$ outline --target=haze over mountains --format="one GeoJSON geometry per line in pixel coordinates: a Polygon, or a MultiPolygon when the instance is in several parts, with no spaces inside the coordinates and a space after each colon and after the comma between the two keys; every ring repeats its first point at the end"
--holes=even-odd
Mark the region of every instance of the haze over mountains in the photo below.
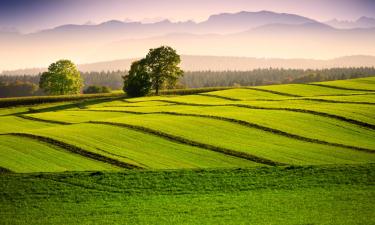
{"type": "MultiPolygon", "coordinates": [[[[269,12],[271,11],[249,12],[244,11],[236,13],[224,13],[210,16],[207,20],[199,23],[189,21],[176,23],[166,20],[154,23],[126,22],[114,20],[98,24],[72,25],[65,25],[29,34],[22,34],[6,31],[0,32],[0,70],[11,70],[25,68],[45,67],[57,59],[68,58],[79,64],[114,60],[128,58],[136,58],[145,55],[149,48],[157,47],[161,45],[169,45],[177,49],[178,53],[186,55],[202,55],[270,58],[281,58],[277,63],[268,63],[273,60],[251,59],[236,60],[221,58],[219,64],[216,58],[212,58],[206,62],[211,70],[233,69],[233,62],[242,62],[235,68],[239,70],[260,67],[266,64],[272,66],[301,68],[305,60],[280,60],[287,58],[319,59],[314,67],[330,67],[326,65],[350,66],[375,64],[373,57],[356,57],[355,61],[342,64],[324,62],[319,60],[326,60],[344,56],[359,55],[375,55],[375,19],[364,17],[354,22],[331,21],[326,24],[299,15],[269,12]]],[[[185,56],[185,67],[192,69],[201,69],[199,57],[189,62],[185,56]]]]}
{"type": "MultiPolygon", "coordinates": [[[[343,67],[371,67],[375,66],[375,56],[367,56],[361,55],[341,57],[327,60],[301,59],[260,58],[244,57],[212,56],[202,56],[182,55],[181,68],[186,71],[205,71],[209,70],[214,71],[223,71],[227,70],[238,71],[244,71],[262,68],[282,68],[289,69],[287,68],[304,69],[317,69],[343,67]]],[[[129,69],[132,62],[138,59],[135,58],[130,59],[125,59],[99,62],[95,63],[82,64],[78,64],[78,69],[83,72],[98,71],[115,71],[119,70],[123,71],[129,69]]],[[[45,66],[44,68],[34,68],[3,71],[0,75],[36,75],[47,70],[45,66]]]]}
{"type": "Polygon", "coordinates": [[[355,21],[343,21],[335,19],[331,20],[326,22],[326,24],[336,28],[346,29],[361,28],[371,28],[375,27],[375,20],[374,18],[366,17],[362,16],[364,17],[361,17],[355,21]]]}

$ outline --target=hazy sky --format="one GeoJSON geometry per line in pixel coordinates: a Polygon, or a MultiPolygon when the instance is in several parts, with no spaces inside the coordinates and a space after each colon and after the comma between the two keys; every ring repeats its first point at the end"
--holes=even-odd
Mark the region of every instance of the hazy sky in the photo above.
{"type": "Polygon", "coordinates": [[[176,21],[186,20],[191,19],[197,21],[205,20],[210,15],[222,12],[253,11],[267,10],[277,12],[294,13],[315,19],[321,21],[329,20],[333,18],[348,20],[354,20],[361,16],[375,17],[375,0],[150,0],[0,0],[0,28],[16,28],[20,31],[25,32],[30,32],[42,29],[49,28],[64,24],[82,24],[89,21],[97,23],[113,19],[122,20],[128,19],[135,20],[140,20],[156,18],[166,18],[176,21]]]}

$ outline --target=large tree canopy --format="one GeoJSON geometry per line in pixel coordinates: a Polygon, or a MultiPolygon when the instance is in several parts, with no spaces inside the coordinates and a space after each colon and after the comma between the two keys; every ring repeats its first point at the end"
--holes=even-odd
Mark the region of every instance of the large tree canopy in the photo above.
{"type": "Polygon", "coordinates": [[[151,86],[152,85],[150,75],[147,70],[146,60],[145,59],[141,59],[141,60],[133,62],[129,71],[128,75],[124,77],[124,86],[123,90],[130,96],[135,97],[139,96],[143,96],[150,92],[151,86]]]}
{"type": "Polygon", "coordinates": [[[155,89],[157,95],[160,89],[165,86],[173,87],[180,76],[182,76],[183,72],[178,65],[181,61],[180,57],[172,47],[166,46],[161,46],[161,47],[150,50],[146,57],[147,66],[149,67],[150,75],[152,79],[152,88],[155,89]]]}
{"type": "Polygon", "coordinates": [[[60,60],[54,63],[53,63],[48,67],[48,71],[43,73],[41,76],[39,84],[40,88],[44,90],[47,93],[53,95],[76,94],[80,93],[80,91],[83,85],[83,82],[79,72],[74,64],[69,60],[60,60]]]}
{"type": "Polygon", "coordinates": [[[165,87],[170,88],[174,87],[179,77],[183,76],[183,72],[178,65],[181,61],[179,56],[174,49],[168,46],[161,46],[161,47],[150,50],[146,57],[140,60],[133,63],[129,72],[128,76],[124,76],[124,91],[130,96],[139,96],[146,95],[151,89],[151,88],[155,89],[156,94],[158,94],[160,89],[165,87]]]}

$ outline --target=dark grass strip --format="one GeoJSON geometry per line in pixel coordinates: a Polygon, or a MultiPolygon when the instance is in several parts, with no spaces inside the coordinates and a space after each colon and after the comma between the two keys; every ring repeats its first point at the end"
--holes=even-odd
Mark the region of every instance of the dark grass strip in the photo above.
{"type": "Polygon", "coordinates": [[[374,92],[375,92],[375,90],[361,89],[348,88],[344,87],[333,86],[324,84],[320,84],[310,83],[305,85],[309,85],[318,86],[322,87],[336,89],[343,90],[358,91],[374,92]]]}
{"type": "Polygon", "coordinates": [[[127,163],[111,158],[95,153],[91,152],[70,144],[57,140],[48,137],[36,135],[23,133],[8,133],[4,135],[11,135],[15,136],[28,138],[43,142],[66,150],[73,153],[102,162],[108,163],[115,166],[128,169],[143,169],[141,167],[127,163]]]}
{"type": "Polygon", "coordinates": [[[369,105],[375,105],[375,103],[373,102],[361,102],[345,101],[334,100],[324,99],[319,99],[307,98],[303,98],[301,99],[289,99],[292,100],[301,100],[312,101],[328,103],[337,103],[348,104],[352,104],[369,105]]]}
{"type": "Polygon", "coordinates": [[[233,98],[222,96],[217,95],[213,94],[201,93],[200,94],[196,94],[202,96],[203,96],[216,98],[225,100],[236,101],[242,101],[239,99],[233,98]]]}
{"type": "Polygon", "coordinates": [[[283,96],[294,97],[302,97],[304,96],[297,95],[286,93],[270,90],[263,89],[252,87],[243,87],[246,89],[254,90],[259,91],[275,94],[283,96]]]}
{"type": "Polygon", "coordinates": [[[233,106],[247,108],[253,109],[270,110],[279,110],[297,112],[301,113],[305,113],[324,117],[331,118],[338,120],[347,122],[363,127],[375,130],[375,125],[356,120],[341,116],[333,114],[331,114],[323,112],[316,111],[304,109],[288,108],[267,107],[262,107],[247,105],[231,105],[233,106]]]}
{"type": "Polygon", "coordinates": [[[90,94],[70,95],[50,96],[46,96],[18,97],[4,98],[0,99],[0,108],[8,107],[12,106],[29,105],[41,104],[46,103],[59,102],[72,101],[89,99],[93,99],[113,97],[115,98],[118,97],[124,97],[126,96],[122,93],[107,93],[103,94],[90,94]]]}
{"type": "MultiPolygon", "coordinates": [[[[202,88],[197,88],[179,89],[172,89],[160,90],[159,94],[162,95],[189,95],[201,93],[216,91],[231,89],[235,88],[237,87],[204,87],[202,88]]],[[[154,92],[149,95],[155,96],[154,95],[156,94],[154,92]]]]}
{"type": "Polygon", "coordinates": [[[211,106],[232,106],[236,107],[253,109],[266,110],[278,110],[295,112],[304,113],[320,116],[334,119],[351,123],[366,128],[375,130],[375,125],[360,121],[341,116],[333,114],[311,110],[305,109],[290,108],[272,107],[265,107],[248,105],[240,104],[206,104],[190,103],[182,102],[167,100],[148,100],[151,101],[161,101],[171,103],[173,103],[177,105],[200,106],[210,107],[211,106]]]}
{"type": "Polygon", "coordinates": [[[23,115],[25,114],[20,114],[15,116],[23,119],[35,121],[48,123],[62,125],[70,125],[74,123],[65,122],[61,121],[48,120],[46,119],[36,118],[31,116],[23,115]]]}
{"type": "Polygon", "coordinates": [[[242,152],[235,151],[230,149],[219,147],[207,144],[194,141],[181,137],[173,135],[156,130],[149,128],[141,126],[127,124],[121,123],[110,122],[98,121],[90,121],[89,123],[97,124],[110,125],[115,126],[122,127],[145,133],[154,135],[163,138],[167,139],[174,142],[180,143],[213,151],[249,160],[258,163],[273,166],[277,166],[286,165],[288,164],[273,161],[268,159],[242,152]]]}
{"type": "Polygon", "coordinates": [[[0,168],[0,174],[9,173],[14,173],[14,172],[7,168],[1,167],[0,168]]]}
{"type": "MultiPolygon", "coordinates": [[[[290,133],[280,130],[268,127],[263,126],[258,124],[245,121],[232,118],[223,117],[211,115],[193,114],[189,113],[167,112],[139,112],[114,110],[113,112],[122,112],[132,114],[138,114],[142,115],[149,114],[158,114],[167,115],[184,116],[197,117],[213,119],[224,121],[237,124],[251,128],[257,129],[277,135],[283,136],[285,137],[294,139],[311,143],[326,145],[337,147],[345,148],[369,153],[375,153],[375,150],[354,146],[347,145],[336,143],[329,142],[317,139],[311,138],[306,137],[290,133]]],[[[107,110],[102,110],[105,111],[107,110]]]]}

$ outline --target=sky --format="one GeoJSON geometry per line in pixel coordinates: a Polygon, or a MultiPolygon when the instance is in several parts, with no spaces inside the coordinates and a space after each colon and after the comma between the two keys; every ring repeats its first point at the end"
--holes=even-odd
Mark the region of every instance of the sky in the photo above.
{"type": "Polygon", "coordinates": [[[321,21],[326,21],[335,18],[342,20],[354,20],[362,16],[375,17],[375,0],[261,0],[154,0],[0,0],[0,29],[7,30],[11,30],[15,29],[23,33],[27,33],[50,28],[65,24],[83,24],[88,22],[99,23],[113,19],[120,20],[145,21],[153,21],[154,18],[165,18],[174,21],[178,21],[193,20],[197,22],[207,19],[209,15],[226,12],[253,11],[267,10],[271,11],[297,14],[321,21]]]}

